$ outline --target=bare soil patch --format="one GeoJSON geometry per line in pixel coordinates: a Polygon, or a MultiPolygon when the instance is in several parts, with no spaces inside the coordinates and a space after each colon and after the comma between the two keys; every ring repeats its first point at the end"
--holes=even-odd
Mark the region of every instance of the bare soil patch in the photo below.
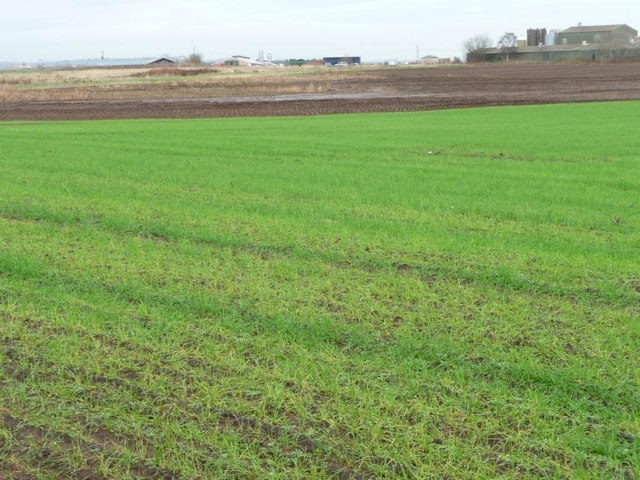
{"type": "Polygon", "coordinates": [[[6,79],[0,92],[0,120],[63,120],[86,119],[165,118],[301,115],[372,112],[408,111],[481,106],[624,100],[640,100],[640,63],[630,64],[614,64],[482,65],[398,68],[326,69],[295,72],[251,71],[232,74],[215,72],[156,83],[132,83],[132,72],[124,72],[120,82],[111,78],[108,83],[92,82],[33,86],[28,83],[6,79]]]}

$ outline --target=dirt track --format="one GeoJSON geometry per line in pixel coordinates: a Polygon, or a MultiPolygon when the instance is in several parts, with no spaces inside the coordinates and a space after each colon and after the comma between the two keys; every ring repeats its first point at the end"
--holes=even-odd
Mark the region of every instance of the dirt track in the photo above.
{"type": "Polygon", "coordinates": [[[139,85],[120,85],[77,87],[58,87],[47,90],[21,90],[20,101],[5,97],[0,103],[0,120],[49,120],[147,118],[177,118],[330,114],[335,113],[409,111],[492,105],[506,105],[640,99],[640,63],[631,64],[525,65],[494,65],[417,68],[334,69],[319,76],[283,76],[281,81],[267,81],[258,73],[247,80],[205,81],[139,85]]]}

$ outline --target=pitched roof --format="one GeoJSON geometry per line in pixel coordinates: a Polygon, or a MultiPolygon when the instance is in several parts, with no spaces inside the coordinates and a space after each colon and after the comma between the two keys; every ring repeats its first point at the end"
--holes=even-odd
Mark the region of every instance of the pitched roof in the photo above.
{"type": "Polygon", "coordinates": [[[560,33],[583,33],[606,32],[611,32],[621,27],[627,26],[623,24],[618,24],[616,25],[610,25],[588,26],[575,26],[564,30],[560,33]]]}
{"type": "Polygon", "coordinates": [[[150,64],[165,63],[169,63],[173,64],[177,63],[176,61],[165,57],[161,57],[159,58],[154,60],[147,63],[148,65],[150,64]]]}

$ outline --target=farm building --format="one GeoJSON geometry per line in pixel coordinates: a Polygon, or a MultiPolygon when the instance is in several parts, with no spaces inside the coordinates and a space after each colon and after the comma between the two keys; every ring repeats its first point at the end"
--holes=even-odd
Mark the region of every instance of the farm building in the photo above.
{"type": "Polygon", "coordinates": [[[451,64],[451,59],[449,58],[441,58],[437,56],[433,55],[429,55],[421,57],[421,63],[425,65],[438,65],[451,64]]]}
{"type": "Polygon", "coordinates": [[[173,66],[177,65],[177,62],[171,59],[165,57],[161,57],[146,64],[148,66],[162,66],[164,67],[169,66],[173,66]]]}
{"type": "Polygon", "coordinates": [[[429,56],[425,56],[421,57],[421,63],[427,65],[436,65],[439,63],[439,59],[437,56],[431,55],[427,55],[429,56]]]}
{"type": "Polygon", "coordinates": [[[599,61],[619,59],[634,60],[640,60],[640,45],[635,40],[638,32],[627,25],[610,25],[606,26],[580,26],[572,27],[557,33],[553,30],[550,34],[544,29],[529,29],[527,33],[527,46],[510,49],[492,48],[482,49],[468,54],[468,61],[475,62],[525,61],[531,62],[573,60],[578,61],[599,61]]]}
{"type": "Polygon", "coordinates": [[[578,45],[541,45],[537,47],[526,47],[514,49],[509,51],[497,48],[483,49],[468,56],[468,62],[491,62],[514,61],[533,62],[556,61],[602,61],[616,59],[624,59],[636,61],[640,60],[640,44],[630,44],[623,49],[607,48],[598,44],[578,45]]]}
{"type": "Polygon", "coordinates": [[[556,44],[561,45],[599,44],[605,44],[618,41],[628,42],[634,39],[638,36],[638,31],[624,24],[617,25],[593,26],[574,26],[562,31],[557,34],[556,44]]]}
{"type": "Polygon", "coordinates": [[[339,64],[343,64],[352,65],[357,64],[358,66],[361,62],[361,57],[357,56],[343,56],[339,57],[323,57],[323,65],[330,65],[335,66],[339,64]]]}
{"type": "Polygon", "coordinates": [[[241,55],[235,55],[230,58],[225,59],[222,61],[224,65],[229,66],[251,67],[256,66],[262,66],[266,65],[266,62],[258,60],[253,60],[249,57],[241,55]]]}
{"type": "Polygon", "coordinates": [[[601,60],[602,52],[598,45],[562,45],[548,46],[543,45],[539,46],[533,46],[514,49],[509,51],[507,60],[507,53],[505,50],[498,48],[485,49],[481,52],[474,54],[473,61],[499,62],[505,61],[516,61],[535,62],[569,60],[577,60],[590,61],[601,60]]]}

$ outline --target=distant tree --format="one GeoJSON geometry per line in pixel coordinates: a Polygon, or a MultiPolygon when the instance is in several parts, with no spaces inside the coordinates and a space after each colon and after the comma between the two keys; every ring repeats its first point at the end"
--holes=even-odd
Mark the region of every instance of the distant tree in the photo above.
{"type": "Polygon", "coordinates": [[[452,63],[457,64],[461,64],[462,62],[461,58],[457,56],[454,56],[452,62],[452,63]]]}
{"type": "Polygon", "coordinates": [[[191,65],[202,65],[203,63],[203,58],[202,54],[198,53],[191,53],[187,58],[186,63],[187,63],[191,65]]]}
{"type": "Polygon", "coordinates": [[[479,60],[479,53],[483,50],[491,47],[493,42],[489,36],[485,34],[477,34],[463,42],[463,50],[467,60],[471,62],[479,60]]]}
{"type": "Polygon", "coordinates": [[[506,60],[509,61],[509,54],[513,52],[517,49],[517,37],[514,33],[510,32],[505,32],[498,41],[498,46],[502,51],[506,53],[506,60]]]}

